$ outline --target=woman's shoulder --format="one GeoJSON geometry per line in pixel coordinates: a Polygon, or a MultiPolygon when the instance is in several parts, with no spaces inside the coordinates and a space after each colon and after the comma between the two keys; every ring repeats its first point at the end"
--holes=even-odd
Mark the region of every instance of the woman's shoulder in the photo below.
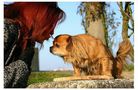
{"type": "Polygon", "coordinates": [[[11,50],[15,43],[18,39],[20,28],[20,27],[19,23],[18,23],[11,19],[4,19],[4,52],[5,58],[3,59],[6,59],[6,56],[7,58],[11,50]]]}
{"type": "Polygon", "coordinates": [[[11,19],[4,19],[4,42],[8,42],[6,41],[13,39],[13,41],[17,39],[18,37],[19,32],[20,28],[20,24],[11,19]]]}
{"type": "Polygon", "coordinates": [[[6,32],[16,34],[18,33],[18,30],[20,30],[20,24],[14,20],[10,19],[4,19],[4,35],[5,33],[6,32]]]}

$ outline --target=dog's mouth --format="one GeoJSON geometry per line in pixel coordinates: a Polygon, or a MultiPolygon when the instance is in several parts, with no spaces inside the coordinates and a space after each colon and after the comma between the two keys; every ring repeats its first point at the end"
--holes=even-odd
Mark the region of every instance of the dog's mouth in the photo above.
{"type": "Polygon", "coordinates": [[[54,51],[52,47],[50,47],[50,52],[55,55],[62,56],[60,54],[54,51]]]}
{"type": "Polygon", "coordinates": [[[64,55],[55,51],[50,50],[51,53],[58,56],[63,57],[64,55]]]}
{"type": "Polygon", "coordinates": [[[55,52],[50,52],[53,54],[58,56],[62,56],[60,57],[65,56],[61,54],[56,52],[55,52]]]}

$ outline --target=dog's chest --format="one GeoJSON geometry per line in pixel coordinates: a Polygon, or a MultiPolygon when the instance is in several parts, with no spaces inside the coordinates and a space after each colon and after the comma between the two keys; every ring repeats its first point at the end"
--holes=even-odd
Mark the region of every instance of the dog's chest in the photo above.
{"type": "Polygon", "coordinates": [[[67,62],[69,62],[78,67],[82,70],[80,71],[83,72],[87,75],[97,75],[101,73],[101,61],[100,63],[99,59],[91,60],[93,59],[76,59],[78,60],[71,58],[72,59],[68,58],[64,59],[66,58],[63,59],[67,62]]]}
{"type": "Polygon", "coordinates": [[[96,75],[100,73],[101,72],[101,68],[100,70],[101,66],[100,61],[98,60],[91,60],[87,59],[89,60],[85,60],[77,63],[76,61],[76,63],[80,68],[82,72],[83,72],[88,75],[96,75]]]}

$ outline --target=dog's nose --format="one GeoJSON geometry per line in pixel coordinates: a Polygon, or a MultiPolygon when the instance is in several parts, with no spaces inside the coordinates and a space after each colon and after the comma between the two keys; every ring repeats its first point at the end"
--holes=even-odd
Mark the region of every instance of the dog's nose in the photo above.
{"type": "Polygon", "coordinates": [[[50,52],[52,53],[52,45],[50,48],[50,52]]]}

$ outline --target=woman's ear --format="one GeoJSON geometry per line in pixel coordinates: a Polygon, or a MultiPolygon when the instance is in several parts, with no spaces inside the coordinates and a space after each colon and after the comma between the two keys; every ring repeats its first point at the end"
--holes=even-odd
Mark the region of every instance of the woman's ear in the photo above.
{"type": "Polygon", "coordinates": [[[68,46],[67,44],[66,48],[69,52],[71,50],[73,46],[72,37],[70,35],[67,40],[68,46]]]}

